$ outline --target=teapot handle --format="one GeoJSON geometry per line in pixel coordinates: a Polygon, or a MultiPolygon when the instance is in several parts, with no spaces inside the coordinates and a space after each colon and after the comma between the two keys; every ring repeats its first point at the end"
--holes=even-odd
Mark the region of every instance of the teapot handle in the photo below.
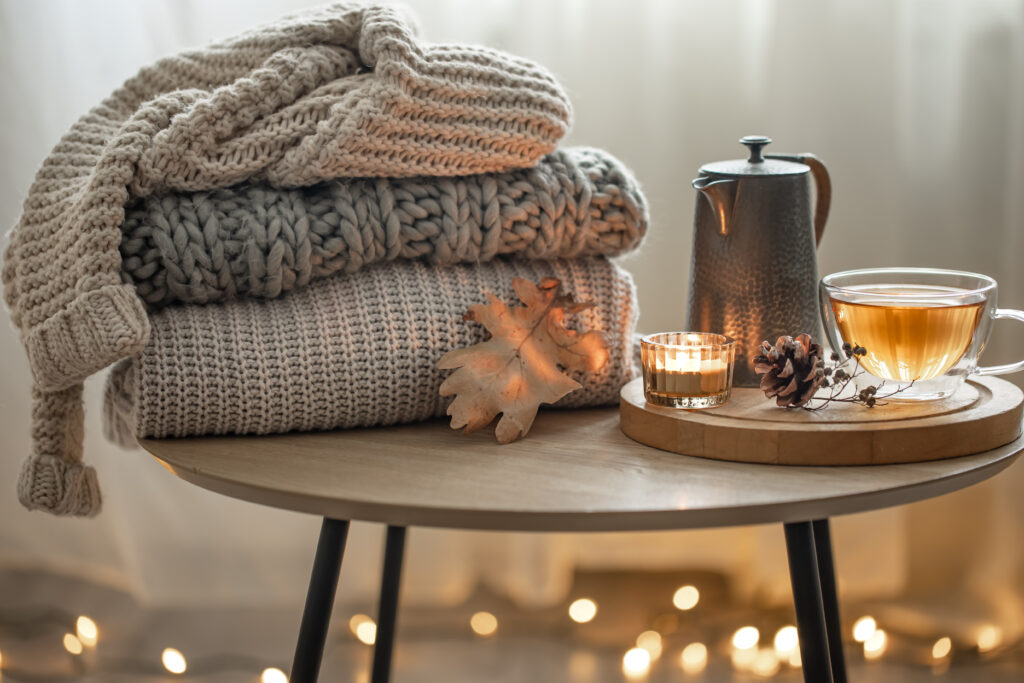
{"type": "Polygon", "coordinates": [[[817,195],[815,208],[814,223],[816,245],[820,245],[831,203],[831,184],[830,177],[824,164],[818,157],[810,153],[802,154],[764,154],[766,158],[803,163],[809,167],[817,188],[817,195]]]}

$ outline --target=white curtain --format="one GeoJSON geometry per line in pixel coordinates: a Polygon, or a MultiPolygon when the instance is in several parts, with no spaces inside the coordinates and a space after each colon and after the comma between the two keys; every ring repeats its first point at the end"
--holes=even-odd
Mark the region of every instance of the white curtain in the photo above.
{"type": "MultiPolygon", "coordinates": [[[[748,133],[774,137],[773,151],[812,151],[826,160],[834,181],[834,205],[820,253],[821,272],[871,265],[932,265],[988,272],[1000,281],[1002,306],[1024,305],[1024,131],[1024,5],[1016,0],[729,1],[423,0],[411,2],[424,36],[433,41],[483,43],[534,59],[548,66],[566,87],[575,105],[575,127],[567,143],[605,147],[633,167],[649,198],[653,225],[644,250],[623,260],[640,286],[642,331],[674,329],[683,324],[694,196],[689,183],[702,163],[742,155],[736,139],[748,133]]],[[[0,328],[0,562],[71,572],[130,588],[146,601],[179,604],[211,601],[297,601],[305,587],[318,520],[219,497],[176,480],[142,452],[122,452],[103,442],[98,425],[100,380],[89,383],[87,454],[105,484],[105,512],[94,521],[56,519],[22,510],[14,497],[14,480],[28,446],[28,373],[14,330],[0,328]]],[[[0,222],[13,226],[36,168],[68,125],[143,65],[168,53],[223,37],[312,3],[296,0],[91,0],[6,0],[0,4],[0,120],[4,125],[0,175],[0,222]]],[[[404,597],[420,603],[455,603],[483,580],[530,605],[564,598],[574,567],[705,567],[727,571],[746,593],[788,598],[781,529],[773,527],[629,535],[511,535],[414,530],[404,597]]],[[[988,603],[1007,631],[1020,630],[1024,536],[1024,467],[1016,466],[987,485],[925,504],[836,520],[835,531],[842,586],[847,597],[945,589],[967,592],[988,603]]],[[[343,574],[340,602],[366,605],[374,598],[381,528],[356,524],[343,574]]],[[[1000,323],[986,361],[1005,362],[1024,354],[1024,329],[1000,323]]]]}

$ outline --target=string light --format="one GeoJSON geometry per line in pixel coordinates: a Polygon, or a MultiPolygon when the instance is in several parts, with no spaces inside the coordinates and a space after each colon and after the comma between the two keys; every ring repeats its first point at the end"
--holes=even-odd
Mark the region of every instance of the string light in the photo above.
{"type": "Polygon", "coordinates": [[[636,647],[629,650],[624,654],[622,662],[622,669],[624,674],[629,678],[634,680],[646,676],[650,668],[651,658],[648,651],[640,647],[636,647]]]}
{"type": "Polygon", "coordinates": [[[372,623],[373,621],[370,617],[364,614],[355,614],[348,620],[349,628],[353,635],[358,636],[358,629],[361,624],[368,623],[372,623]]]}
{"type": "Polygon", "coordinates": [[[187,669],[187,663],[183,654],[175,648],[165,648],[162,653],[161,658],[162,664],[167,671],[173,674],[183,674],[187,669]]]}
{"type": "Polygon", "coordinates": [[[779,629],[775,635],[773,643],[775,651],[780,658],[785,658],[798,648],[798,632],[795,626],[788,625],[779,629]]]}
{"type": "Polygon", "coordinates": [[[472,615],[470,622],[471,629],[479,636],[486,637],[493,635],[496,631],[498,627],[498,620],[492,613],[481,611],[472,615]]]}
{"type": "MultiPolygon", "coordinates": [[[[732,666],[750,676],[772,677],[785,667],[800,668],[799,634],[794,626],[787,624],[778,629],[770,643],[755,626],[742,626],[728,637],[732,647],[732,666]]],[[[657,610],[646,620],[650,629],[637,636],[636,646],[623,654],[622,670],[631,680],[646,680],[661,655],[665,654],[666,639],[687,617],[674,610],[657,610]]],[[[955,656],[953,639],[940,631],[929,638],[895,636],[894,652],[889,654],[900,662],[919,663],[930,660],[932,672],[937,675],[947,670],[955,656]]],[[[38,619],[53,625],[46,638],[54,638],[74,621],[75,628],[61,636],[64,648],[71,655],[93,654],[86,651],[97,646],[100,631],[95,621],[88,616],[65,612],[58,621],[48,613],[38,619]]],[[[983,662],[1017,661],[1018,649],[1016,645],[1007,645],[1004,631],[996,624],[980,622],[970,631],[962,646],[976,645],[983,662]]],[[[865,615],[855,621],[851,629],[855,640],[862,644],[865,660],[878,660],[887,654],[890,647],[890,636],[880,628],[873,617],[865,615]]],[[[681,673],[687,676],[704,673],[710,664],[710,649],[705,643],[691,642],[677,654],[681,673]]],[[[164,667],[170,673],[194,677],[207,675],[210,666],[200,662],[199,668],[188,667],[182,652],[168,647],[160,656],[164,667]]],[[[288,683],[288,676],[281,670],[257,659],[252,662],[249,676],[261,683],[288,683]]],[[[369,644],[375,643],[376,625],[370,617],[358,613],[349,619],[349,627],[360,641],[369,644]]],[[[592,620],[597,613],[597,603],[590,597],[576,599],[569,606],[569,616],[580,624],[592,620]]],[[[487,612],[477,612],[469,620],[474,633],[484,637],[496,633],[499,617],[487,612]]],[[[596,658],[587,650],[574,650],[570,668],[574,679],[593,677],[574,673],[596,670],[596,658]]],[[[74,661],[81,674],[88,675],[96,666],[95,658],[84,657],[74,661]]],[[[7,662],[0,656],[0,681],[6,663],[10,668],[9,653],[7,662]]],[[[673,595],[673,604],[678,610],[684,602],[673,595]]],[[[680,586],[674,593],[678,594],[687,586],[680,586]]],[[[364,683],[369,677],[363,672],[364,683]]],[[[213,670],[223,665],[215,664],[213,670]]]]}
{"type": "Polygon", "coordinates": [[[79,616],[76,622],[76,636],[85,647],[96,647],[98,640],[98,628],[95,622],[87,616],[79,616]]]}
{"type": "Polygon", "coordinates": [[[868,639],[863,643],[864,655],[867,660],[877,660],[883,655],[887,647],[887,639],[885,631],[881,629],[876,629],[868,639]]]}
{"type": "Polygon", "coordinates": [[[376,625],[372,618],[364,614],[354,614],[349,621],[349,627],[351,632],[355,635],[358,640],[367,645],[372,645],[375,643],[376,629],[376,625]]]}
{"type": "Polygon", "coordinates": [[[693,608],[698,604],[700,597],[699,591],[694,585],[685,585],[678,588],[673,595],[673,604],[677,609],[685,611],[693,608]]]}
{"type": "Polygon", "coordinates": [[[356,637],[363,643],[367,645],[374,645],[376,633],[377,628],[375,623],[371,620],[359,624],[356,629],[356,637]]]}
{"type": "Polygon", "coordinates": [[[260,679],[261,683],[288,683],[288,679],[285,673],[277,668],[271,667],[263,670],[260,679]]]}
{"type": "Polygon", "coordinates": [[[733,647],[740,650],[746,650],[754,647],[759,643],[760,635],[758,629],[753,626],[744,626],[737,630],[733,636],[732,641],[733,647]]]}
{"type": "Polygon", "coordinates": [[[663,649],[662,636],[656,631],[650,630],[642,633],[637,637],[636,642],[637,647],[644,649],[649,653],[651,661],[657,661],[661,656],[663,649]]]}
{"type": "Polygon", "coordinates": [[[952,641],[948,636],[944,636],[935,641],[932,648],[932,658],[938,660],[943,659],[951,653],[952,649],[952,641]]]}
{"type": "Polygon", "coordinates": [[[83,649],[82,643],[77,636],[71,633],[66,633],[63,637],[63,646],[71,655],[78,655],[82,653],[83,649]]]}
{"type": "Polygon", "coordinates": [[[708,650],[705,644],[700,642],[695,642],[687,645],[682,651],[680,658],[682,668],[685,673],[690,674],[696,674],[701,672],[706,668],[708,661],[708,650]]]}
{"type": "Polygon", "coordinates": [[[853,636],[855,641],[863,643],[869,640],[876,631],[877,625],[875,619],[870,616],[865,616],[856,620],[853,629],[853,636]]]}
{"type": "Polygon", "coordinates": [[[1001,645],[1003,638],[1002,630],[998,627],[991,624],[987,624],[980,629],[977,638],[977,645],[979,652],[985,653],[995,649],[1001,645]]]}
{"type": "Polygon", "coordinates": [[[578,623],[587,623],[594,619],[597,613],[598,608],[596,602],[588,598],[581,598],[572,602],[569,607],[568,612],[571,619],[578,623]]]}

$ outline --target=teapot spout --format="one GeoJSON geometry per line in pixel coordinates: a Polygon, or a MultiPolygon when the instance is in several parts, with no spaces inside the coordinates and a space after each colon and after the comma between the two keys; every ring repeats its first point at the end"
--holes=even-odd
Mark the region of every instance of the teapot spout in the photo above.
{"type": "Polygon", "coordinates": [[[708,202],[714,214],[719,233],[724,236],[728,234],[731,223],[731,216],[736,180],[732,179],[714,179],[709,176],[702,176],[692,181],[692,185],[708,202]]]}

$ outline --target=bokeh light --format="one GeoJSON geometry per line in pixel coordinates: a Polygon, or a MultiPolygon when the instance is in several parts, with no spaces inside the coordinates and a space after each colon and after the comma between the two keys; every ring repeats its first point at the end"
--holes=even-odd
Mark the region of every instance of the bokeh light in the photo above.
{"type": "Polygon", "coordinates": [[[624,674],[629,678],[634,680],[646,676],[650,669],[651,659],[649,652],[643,648],[638,647],[628,650],[624,655],[622,661],[622,669],[624,674]]]}
{"type": "Polygon", "coordinates": [[[932,657],[935,659],[943,659],[951,653],[952,649],[952,641],[948,636],[944,636],[935,641],[932,648],[932,657]]]}
{"type": "Polygon", "coordinates": [[[775,635],[773,643],[776,653],[780,658],[787,657],[798,647],[798,632],[795,626],[788,625],[779,629],[775,635]]]}
{"type": "Polygon", "coordinates": [[[485,611],[481,611],[472,615],[470,622],[471,629],[478,635],[483,637],[487,637],[494,634],[498,627],[498,620],[493,614],[485,611]]]}
{"type": "Polygon", "coordinates": [[[67,632],[63,637],[63,645],[66,651],[73,655],[78,655],[82,653],[83,649],[83,645],[76,635],[67,632]]]}
{"type": "Polygon", "coordinates": [[[95,622],[90,618],[84,615],[77,618],[76,625],[76,636],[85,647],[96,647],[98,640],[98,628],[95,622]]]}
{"type": "Polygon", "coordinates": [[[162,653],[161,660],[164,667],[168,672],[175,674],[183,674],[187,669],[187,663],[183,654],[175,648],[165,648],[162,653]]]}
{"type": "Polygon", "coordinates": [[[880,629],[876,629],[869,639],[863,643],[864,655],[866,659],[871,660],[879,659],[884,653],[887,647],[887,638],[884,630],[880,629]]]}
{"type": "Polygon", "coordinates": [[[870,616],[865,616],[856,620],[853,629],[853,636],[855,641],[863,643],[869,640],[875,632],[877,628],[876,620],[870,616]]]}
{"type": "Polygon", "coordinates": [[[991,624],[987,624],[980,629],[977,636],[977,646],[980,653],[988,652],[998,647],[1002,644],[1003,638],[1003,631],[998,627],[991,624]]]}
{"type": "Polygon", "coordinates": [[[374,621],[370,617],[364,614],[354,614],[349,621],[349,628],[353,635],[357,635],[359,626],[364,623],[371,623],[374,621]]]}
{"type": "Polygon", "coordinates": [[[706,668],[708,661],[708,650],[705,644],[700,642],[695,642],[687,645],[682,651],[680,656],[680,660],[683,671],[688,674],[694,674],[702,672],[706,668]]]}
{"type": "Polygon", "coordinates": [[[272,667],[263,670],[260,679],[261,683],[288,683],[288,679],[285,673],[280,669],[272,667]]]}
{"type": "Polygon", "coordinates": [[[645,650],[649,653],[651,661],[655,661],[659,659],[662,653],[663,648],[662,637],[657,631],[650,630],[642,633],[636,638],[636,646],[645,650]]]}
{"type": "Polygon", "coordinates": [[[364,621],[357,626],[355,636],[363,643],[367,645],[374,645],[377,627],[375,623],[371,620],[369,621],[364,621]]]}
{"type": "Polygon", "coordinates": [[[673,605],[680,610],[690,610],[698,604],[700,597],[698,589],[692,585],[685,585],[678,588],[675,592],[673,598],[673,605]]]}
{"type": "Polygon", "coordinates": [[[756,646],[761,638],[758,629],[753,626],[743,626],[734,633],[732,640],[733,647],[742,650],[750,649],[756,646]]]}
{"type": "Polygon", "coordinates": [[[568,612],[571,619],[578,623],[587,623],[594,619],[597,613],[597,605],[592,599],[586,598],[581,598],[572,602],[569,607],[568,612]]]}

